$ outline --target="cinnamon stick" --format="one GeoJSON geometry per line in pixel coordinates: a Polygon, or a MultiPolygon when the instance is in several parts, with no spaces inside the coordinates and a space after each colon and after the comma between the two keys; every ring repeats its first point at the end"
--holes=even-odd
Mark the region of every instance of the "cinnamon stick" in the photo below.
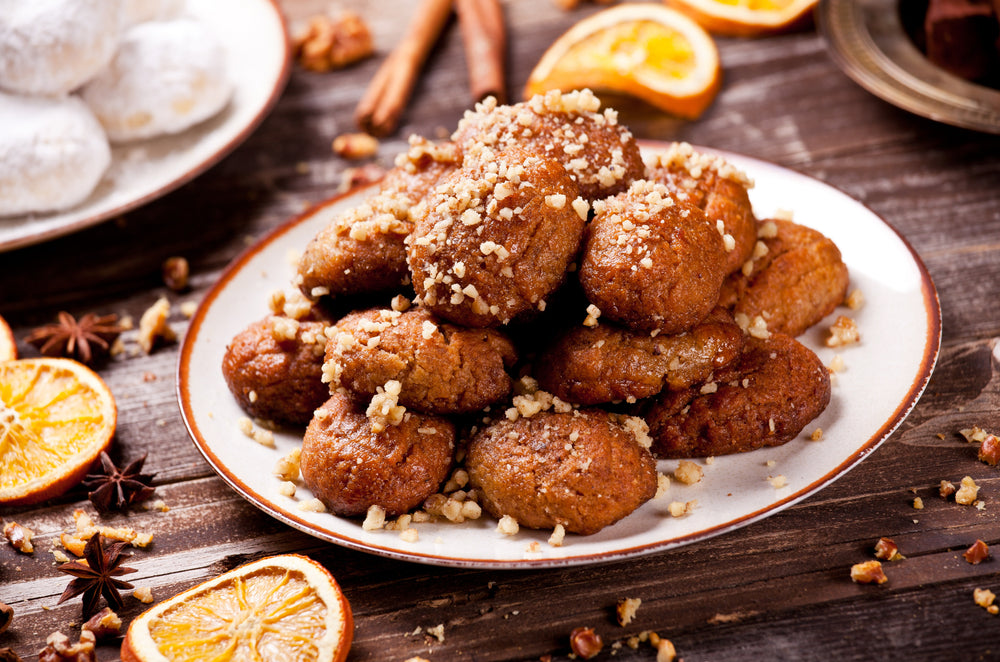
{"type": "Polygon", "coordinates": [[[506,49],[506,33],[502,8],[499,0],[456,0],[456,8],[463,39],[473,101],[477,102],[490,95],[496,97],[499,103],[506,103],[505,67],[506,49]]]}
{"type": "Polygon", "coordinates": [[[453,0],[422,0],[415,10],[415,14],[402,40],[386,59],[373,78],[355,111],[355,118],[360,128],[373,136],[386,136],[394,131],[409,99],[421,68],[451,14],[453,0]]]}

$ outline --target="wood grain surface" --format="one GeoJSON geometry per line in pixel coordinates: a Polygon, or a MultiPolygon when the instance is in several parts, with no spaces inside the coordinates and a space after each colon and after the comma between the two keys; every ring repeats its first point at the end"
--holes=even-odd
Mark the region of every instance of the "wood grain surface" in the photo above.
{"type": "MultiPolygon", "coordinates": [[[[394,561],[334,546],[297,532],[256,510],[218,479],[191,443],[179,415],[174,386],[179,345],[166,345],[147,355],[135,351],[135,331],[125,335],[128,351],[99,367],[118,402],[119,419],[113,457],[124,462],[148,452],[147,470],[156,472],[157,495],[169,506],[168,512],[138,510],[106,520],[155,533],[152,547],[134,552],[132,582],[151,587],[157,601],[259,555],[296,551],[330,567],[351,602],[357,624],[350,660],[403,660],[418,655],[434,661],[568,660],[568,634],[579,625],[593,626],[607,642],[599,659],[654,660],[656,652],[646,643],[633,650],[624,641],[646,629],[672,640],[683,660],[1000,660],[1000,619],[972,603],[974,587],[1000,592],[1000,559],[970,566],[960,553],[979,537],[1000,550],[1000,471],[976,460],[976,449],[956,433],[973,425],[1000,431],[1000,348],[1000,137],[962,130],[910,115],[867,93],[835,68],[819,35],[809,31],[752,40],[718,39],[726,78],[714,104],[698,122],[680,121],[629,99],[605,98],[639,138],[691,141],[761,158],[823,180],[864,203],[900,232],[922,257],[938,289],[943,315],[943,346],[935,374],[916,408],[887,442],[844,477],[803,502],[738,531],[671,551],[608,565],[537,571],[480,571],[442,568],[394,561]],[[880,536],[893,537],[907,559],[887,565],[888,584],[872,586],[851,583],[850,565],[867,559],[880,536]],[[963,507],[935,495],[939,481],[975,477],[986,509],[963,507]],[[643,599],[635,621],[623,629],[614,619],[615,603],[625,597],[643,599]],[[444,625],[443,642],[423,632],[444,625]],[[924,510],[911,507],[914,496],[923,497],[924,510]]],[[[241,148],[192,183],[124,217],[39,245],[0,254],[0,313],[12,324],[23,356],[35,354],[22,340],[33,326],[52,321],[59,310],[138,316],[161,295],[174,303],[170,324],[182,336],[188,323],[176,304],[199,300],[233,258],[265,232],[336,192],[348,163],[331,153],[332,138],[353,130],[352,111],[380,60],[404,30],[415,1],[341,2],[362,14],[373,28],[380,56],[339,72],[316,74],[296,69],[275,110],[241,148]],[[191,289],[179,295],[164,287],[159,265],[170,255],[184,255],[192,266],[191,289]]],[[[80,488],[39,507],[2,510],[0,516],[34,528],[36,552],[29,557],[0,544],[0,599],[15,608],[14,623],[0,641],[32,660],[51,631],[78,632],[80,600],[55,606],[68,578],[57,570],[50,550],[72,523],[72,509],[90,505],[80,488]]],[[[381,142],[377,161],[389,166],[411,132],[434,136],[448,132],[470,104],[461,36],[452,24],[432,54],[398,132],[381,142]]],[[[510,0],[504,4],[509,40],[508,84],[515,99],[545,47],[595,6],[564,13],[545,0],[510,0]]],[[[329,7],[326,0],[286,0],[290,25],[329,7]]],[[[117,641],[100,646],[99,660],[117,660],[117,641]]],[[[127,622],[145,607],[130,597],[122,614],[127,622]]]]}

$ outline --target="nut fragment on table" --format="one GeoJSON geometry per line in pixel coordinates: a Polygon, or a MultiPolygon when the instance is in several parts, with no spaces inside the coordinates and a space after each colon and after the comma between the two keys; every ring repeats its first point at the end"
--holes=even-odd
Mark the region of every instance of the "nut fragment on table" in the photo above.
{"type": "Polygon", "coordinates": [[[960,486],[955,494],[955,502],[964,505],[970,505],[975,502],[978,493],[979,487],[969,475],[962,478],[960,486]]]}
{"type": "Polygon", "coordinates": [[[176,340],[176,334],[167,323],[170,307],[169,301],[164,297],[159,299],[143,313],[139,325],[139,334],[137,340],[140,346],[146,354],[150,354],[157,341],[170,342],[176,340]]]}
{"type": "Polygon", "coordinates": [[[339,135],[333,140],[332,148],[335,153],[343,158],[351,160],[359,160],[372,157],[377,153],[379,144],[377,139],[365,133],[349,133],[339,135]]]}
{"type": "Polygon", "coordinates": [[[619,624],[624,627],[631,623],[637,611],[641,604],[641,598],[626,598],[619,601],[616,606],[616,613],[619,624]]]}
{"type": "Polygon", "coordinates": [[[885,583],[888,579],[883,571],[881,562],[877,561],[866,561],[852,566],[850,574],[852,580],[856,583],[876,583],[881,584],[885,583]]]}
{"type": "Polygon", "coordinates": [[[162,275],[164,283],[167,287],[174,291],[182,291],[187,288],[189,281],[190,269],[188,261],[184,257],[174,256],[166,259],[162,266],[162,275]]]}
{"type": "Polygon", "coordinates": [[[989,547],[983,540],[977,539],[974,544],[969,547],[963,554],[963,556],[968,563],[975,565],[989,558],[989,547]]]}
{"type": "Polygon", "coordinates": [[[860,342],[860,334],[856,322],[852,319],[840,314],[829,329],[829,335],[825,342],[826,346],[831,347],[836,347],[860,342]]]}
{"type": "Polygon", "coordinates": [[[992,434],[988,434],[982,441],[978,453],[978,459],[992,466],[997,466],[1000,462],[1000,438],[992,434]]]}
{"type": "Polygon", "coordinates": [[[82,625],[82,630],[88,631],[92,632],[97,640],[116,637],[121,634],[122,621],[118,615],[107,606],[90,618],[87,622],[82,625]]]}
{"type": "Polygon", "coordinates": [[[94,633],[88,630],[81,630],[78,643],[71,643],[69,638],[60,632],[53,632],[46,640],[46,647],[39,654],[39,662],[96,662],[95,646],[96,640],[94,633]]]}
{"type": "Polygon", "coordinates": [[[18,551],[25,554],[31,554],[34,550],[32,542],[34,531],[13,521],[9,521],[3,528],[3,533],[11,545],[18,551]]]}
{"type": "Polygon", "coordinates": [[[580,627],[574,629],[570,635],[570,645],[573,653],[583,659],[590,659],[598,655],[603,647],[603,640],[591,627],[580,627]]]}
{"type": "Polygon", "coordinates": [[[305,30],[294,38],[293,51],[300,65],[308,70],[320,73],[342,68],[370,56],[375,52],[372,36],[368,26],[358,14],[346,11],[335,18],[325,15],[318,15],[311,18],[305,30]]]}
{"type": "Polygon", "coordinates": [[[0,635],[8,628],[12,621],[14,613],[12,608],[3,602],[0,602],[0,635]]]}
{"type": "Polygon", "coordinates": [[[905,558],[899,553],[897,544],[892,540],[888,538],[882,537],[877,542],[875,546],[875,555],[877,559],[892,561],[896,561],[905,558]]]}
{"type": "Polygon", "coordinates": [[[1000,612],[1000,608],[994,603],[996,596],[993,592],[988,589],[975,588],[973,592],[973,598],[975,603],[985,609],[991,614],[995,615],[1000,612]]]}

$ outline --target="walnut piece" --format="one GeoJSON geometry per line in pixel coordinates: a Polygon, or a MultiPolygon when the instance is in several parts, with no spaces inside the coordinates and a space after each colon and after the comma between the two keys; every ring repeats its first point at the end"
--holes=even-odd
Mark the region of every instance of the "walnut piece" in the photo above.
{"type": "Polygon", "coordinates": [[[176,340],[176,333],[167,325],[167,320],[170,310],[170,303],[165,297],[158,300],[144,312],[140,320],[139,327],[138,343],[145,353],[150,354],[158,339],[168,343],[176,340]]]}
{"type": "Polygon", "coordinates": [[[618,601],[616,607],[616,613],[619,624],[624,627],[630,624],[641,604],[641,598],[628,598],[618,601]]]}
{"type": "Polygon", "coordinates": [[[969,475],[962,478],[961,485],[955,495],[955,502],[964,505],[970,505],[975,502],[978,493],[979,487],[969,475]]]}
{"type": "Polygon", "coordinates": [[[875,555],[877,559],[892,561],[900,560],[904,558],[898,551],[898,547],[894,541],[888,538],[882,537],[877,542],[875,546],[875,555]]]}
{"type": "Polygon", "coordinates": [[[0,602],[0,634],[2,634],[9,626],[12,622],[14,613],[12,608],[3,602],[0,602]]]}
{"type": "Polygon", "coordinates": [[[829,330],[829,336],[824,343],[829,347],[834,347],[857,343],[860,341],[860,334],[856,323],[853,319],[840,315],[831,326],[829,330]]]}
{"type": "Polygon", "coordinates": [[[603,640],[591,627],[577,627],[570,633],[570,645],[573,652],[579,657],[583,659],[590,659],[598,655],[603,647],[603,640]]]}
{"type": "Polygon", "coordinates": [[[310,71],[323,72],[343,68],[353,63],[370,56],[375,52],[371,33],[367,25],[358,14],[345,11],[335,18],[324,15],[318,15],[311,18],[306,29],[293,40],[293,50],[298,61],[302,67],[310,71]]]}
{"type": "Polygon", "coordinates": [[[39,654],[39,662],[96,662],[95,646],[96,640],[94,633],[88,630],[82,630],[78,643],[71,644],[68,637],[59,632],[52,633],[46,640],[46,647],[39,654]]]}
{"type": "Polygon", "coordinates": [[[13,521],[9,521],[3,528],[3,533],[11,545],[18,551],[25,554],[31,554],[34,550],[32,543],[32,539],[34,535],[34,531],[13,521]]]}
{"type": "Polygon", "coordinates": [[[1000,439],[992,434],[988,434],[982,441],[978,453],[979,460],[993,466],[1000,464],[1000,439]]]}
{"type": "Polygon", "coordinates": [[[348,133],[339,135],[333,140],[332,147],[333,151],[340,157],[350,160],[359,160],[369,158],[375,155],[378,149],[379,143],[377,139],[365,133],[348,133]]]}
{"type": "Polygon", "coordinates": [[[983,540],[977,539],[975,543],[966,550],[963,554],[963,556],[968,563],[975,565],[980,563],[989,557],[989,550],[988,546],[983,540]]]}
{"type": "Polygon", "coordinates": [[[174,256],[166,259],[162,266],[162,275],[164,283],[169,289],[178,292],[185,290],[188,286],[189,280],[190,269],[188,261],[184,257],[174,256]]]}
{"type": "Polygon", "coordinates": [[[108,607],[105,607],[83,624],[82,630],[89,631],[93,633],[96,639],[100,640],[119,636],[121,632],[122,621],[118,615],[108,607]]]}
{"type": "Polygon", "coordinates": [[[946,498],[950,496],[956,492],[954,484],[949,481],[945,480],[941,480],[939,488],[939,494],[942,498],[946,498]]]}
{"type": "Polygon", "coordinates": [[[887,578],[883,571],[881,562],[877,561],[868,561],[853,565],[850,572],[851,579],[856,583],[875,583],[882,584],[886,582],[887,578]]]}

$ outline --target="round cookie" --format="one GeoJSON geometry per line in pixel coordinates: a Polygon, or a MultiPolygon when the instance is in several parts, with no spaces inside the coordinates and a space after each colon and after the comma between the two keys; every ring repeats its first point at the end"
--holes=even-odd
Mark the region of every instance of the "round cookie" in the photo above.
{"type": "Polygon", "coordinates": [[[192,19],[178,19],[169,21],[143,23],[126,30],[117,53],[109,65],[82,89],[81,94],[105,128],[110,140],[115,143],[142,139],[181,132],[221,111],[231,96],[232,86],[227,76],[224,48],[218,38],[208,27],[192,19]]]}
{"type": "Polygon", "coordinates": [[[499,152],[480,145],[466,152],[461,168],[445,176],[429,197],[409,239],[408,261],[415,291],[425,307],[438,316],[459,324],[478,327],[506,324],[515,318],[545,306],[544,299],[558,287],[581,241],[588,206],[563,168],[555,161],[512,147],[499,152]]]}
{"type": "Polygon", "coordinates": [[[352,313],[341,319],[331,331],[327,347],[325,372],[335,372],[338,383],[365,400],[376,394],[378,388],[391,380],[400,381],[399,403],[413,409],[429,413],[448,414],[475,412],[507,396],[511,388],[511,379],[506,371],[516,360],[514,346],[504,335],[494,329],[469,329],[442,322],[422,308],[402,312],[376,309],[352,313]]]}
{"type": "Polygon", "coordinates": [[[317,411],[304,436],[300,460],[300,469],[303,480],[313,493],[335,514],[350,516],[363,514],[373,505],[381,506],[389,515],[403,514],[415,508],[436,491],[447,476],[452,464],[455,432],[453,424],[444,418],[407,412],[399,423],[375,432],[368,417],[347,395],[336,393],[317,411]]]}
{"type": "Polygon", "coordinates": [[[121,0],[0,0],[0,88],[20,94],[53,96],[66,94],[76,89],[103,70],[115,54],[120,34],[120,20],[121,0]]]}
{"type": "Polygon", "coordinates": [[[657,155],[647,167],[647,179],[665,184],[677,200],[697,206],[703,211],[710,222],[722,223],[725,233],[731,238],[724,241],[727,252],[727,274],[737,270],[751,257],[757,237],[757,228],[748,193],[754,182],[720,156],[695,151],[688,143],[673,143],[666,153],[657,155]]]}
{"type": "Polygon", "coordinates": [[[566,531],[586,535],[592,534],[628,515],[655,494],[657,487],[656,463],[647,449],[640,445],[635,428],[645,427],[639,419],[629,418],[633,431],[618,423],[614,415],[595,409],[569,413],[543,412],[515,420],[500,419],[478,432],[469,444],[465,461],[471,484],[482,493],[482,506],[495,517],[511,516],[522,526],[548,530],[562,524],[566,531]]]}
{"type": "Polygon", "coordinates": [[[774,332],[767,338],[748,337],[743,354],[738,360],[718,372],[712,383],[678,392],[665,391],[651,400],[643,410],[653,438],[652,452],[662,458],[701,457],[744,452],[767,446],[782,445],[793,438],[826,408],[831,398],[830,376],[827,369],[813,352],[790,336],[774,332]]]}
{"type": "Polygon", "coordinates": [[[251,416],[281,424],[299,426],[307,424],[313,416],[313,411],[327,400],[329,392],[322,380],[323,353],[326,341],[324,322],[300,321],[285,317],[271,316],[252,324],[235,336],[227,346],[222,365],[223,375],[230,390],[242,408],[251,416]]]}
{"type": "Polygon", "coordinates": [[[726,254],[722,235],[697,207],[675,201],[662,184],[639,179],[623,194],[595,203],[595,216],[589,227],[579,271],[579,279],[588,299],[608,318],[637,330],[671,334],[683,332],[703,320],[716,305],[726,273],[726,254]]]}
{"type": "Polygon", "coordinates": [[[64,210],[80,203],[92,193],[110,164],[111,152],[103,130],[87,106],[75,97],[54,98],[17,96],[0,93],[0,186],[0,216],[64,210]]]}
{"type": "Polygon", "coordinates": [[[565,94],[555,90],[543,95],[537,95],[528,101],[512,105],[498,105],[492,97],[479,104],[462,119],[453,135],[453,140],[466,149],[478,144],[500,149],[512,145],[520,146],[533,154],[554,159],[561,163],[578,187],[581,197],[588,201],[605,198],[625,190],[633,180],[643,177],[644,166],[638,145],[630,131],[617,121],[617,112],[610,109],[599,112],[601,101],[588,90],[576,91],[565,94]]]}

